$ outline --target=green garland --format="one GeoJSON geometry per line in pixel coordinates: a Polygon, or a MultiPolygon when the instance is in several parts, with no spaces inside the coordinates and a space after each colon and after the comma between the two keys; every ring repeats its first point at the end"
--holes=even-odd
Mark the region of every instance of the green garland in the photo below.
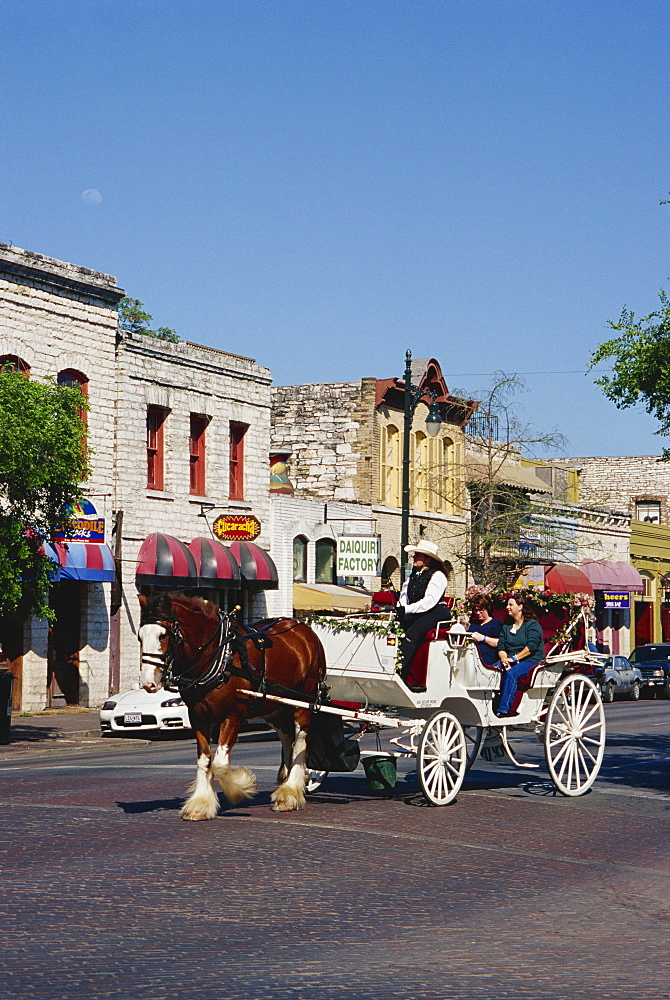
{"type": "Polygon", "coordinates": [[[385,637],[391,636],[402,637],[404,632],[399,622],[394,619],[376,620],[371,617],[362,618],[354,616],[329,616],[317,614],[309,614],[306,619],[306,623],[311,626],[315,624],[335,632],[360,632],[366,634],[373,634],[385,637]]]}

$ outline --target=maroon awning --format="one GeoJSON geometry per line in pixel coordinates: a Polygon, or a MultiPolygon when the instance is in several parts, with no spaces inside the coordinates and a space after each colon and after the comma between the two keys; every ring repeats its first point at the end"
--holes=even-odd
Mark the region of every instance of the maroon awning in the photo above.
{"type": "Polygon", "coordinates": [[[594,590],[623,590],[631,592],[643,592],[643,583],[639,573],[633,566],[623,561],[612,562],[603,560],[604,561],[590,561],[582,563],[581,568],[591,581],[594,590]]]}
{"type": "Polygon", "coordinates": [[[549,569],[545,571],[545,587],[557,593],[583,593],[593,596],[593,586],[584,571],[571,564],[556,564],[549,569]]]}
{"type": "Polygon", "coordinates": [[[251,589],[278,589],[279,584],[277,569],[268,552],[252,542],[234,541],[230,544],[229,549],[239,565],[242,586],[251,589]]]}
{"type": "Polygon", "coordinates": [[[146,537],[142,543],[138,557],[136,571],[136,583],[140,585],[148,585],[168,587],[190,587],[194,588],[198,586],[198,573],[193,555],[185,544],[170,535],[155,533],[146,537]]]}
{"type": "Polygon", "coordinates": [[[189,543],[188,548],[194,557],[198,576],[198,586],[219,589],[225,588],[239,589],[241,585],[239,565],[228,547],[213,539],[205,537],[198,537],[189,543]]]}

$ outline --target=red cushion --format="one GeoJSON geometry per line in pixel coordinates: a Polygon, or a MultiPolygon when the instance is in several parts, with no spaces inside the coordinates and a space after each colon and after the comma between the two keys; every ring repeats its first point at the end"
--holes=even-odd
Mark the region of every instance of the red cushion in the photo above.
{"type": "Polygon", "coordinates": [[[542,664],[535,663],[527,672],[519,677],[517,683],[517,690],[514,696],[511,707],[511,711],[516,711],[521,701],[522,694],[533,686],[536,671],[542,664]]]}

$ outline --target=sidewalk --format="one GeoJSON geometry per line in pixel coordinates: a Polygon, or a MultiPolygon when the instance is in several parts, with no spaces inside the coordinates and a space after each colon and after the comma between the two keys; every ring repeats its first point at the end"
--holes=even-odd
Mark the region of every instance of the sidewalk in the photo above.
{"type": "Polygon", "coordinates": [[[147,739],[132,740],[110,737],[102,738],[99,723],[99,709],[67,709],[65,710],[49,710],[29,715],[15,714],[12,718],[9,744],[0,745],[0,753],[4,759],[15,750],[35,750],[64,749],[77,746],[103,745],[148,745],[147,739]]]}

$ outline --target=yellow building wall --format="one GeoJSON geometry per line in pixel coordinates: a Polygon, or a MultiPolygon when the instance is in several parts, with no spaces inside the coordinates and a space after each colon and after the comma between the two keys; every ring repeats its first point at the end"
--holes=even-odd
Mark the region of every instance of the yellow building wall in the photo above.
{"type": "Polygon", "coordinates": [[[652,631],[651,642],[670,641],[670,635],[663,637],[661,614],[666,592],[670,593],[670,587],[664,584],[663,577],[670,578],[670,527],[656,524],[632,520],[630,547],[632,564],[647,582],[645,595],[634,600],[636,605],[641,601],[652,604],[652,631]]]}

